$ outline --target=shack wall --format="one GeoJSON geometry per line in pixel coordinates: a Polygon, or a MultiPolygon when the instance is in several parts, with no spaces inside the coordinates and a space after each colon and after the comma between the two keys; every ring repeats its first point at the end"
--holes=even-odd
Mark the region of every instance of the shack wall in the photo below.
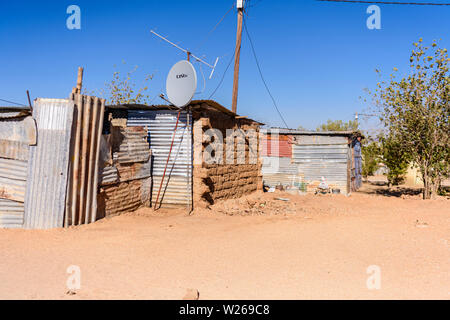
{"type": "MultiPolygon", "coordinates": [[[[319,185],[323,177],[330,188],[339,189],[343,194],[347,194],[351,193],[350,186],[351,146],[350,148],[348,137],[344,135],[328,134],[300,134],[292,136],[292,157],[275,156],[263,156],[263,176],[264,184],[270,187],[281,185],[285,187],[292,186],[300,187],[308,192],[314,192],[319,185]]],[[[280,137],[284,136],[280,133],[280,137]]],[[[281,137],[280,141],[284,141],[281,137]]]]}
{"type": "Polygon", "coordinates": [[[2,112],[0,122],[0,228],[19,228],[23,227],[25,210],[24,208],[25,194],[27,182],[27,171],[29,155],[29,145],[35,142],[35,124],[31,117],[25,117],[13,118],[20,114],[16,112],[10,114],[2,112]],[[29,132],[32,128],[34,132],[31,142],[29,132]]]}
{"type": "Polygon", "coordinates": [[[158,199],[157,207],[170,208],[187,208],[189,211],[192,207],[192,164],[193,160],[192,147],[192,117],[190,112],[185,110],[181,112],[178,118],[178,111],[170,110],[128,110],[127,126],[143,126],[147,129],[148,139],[152,153],[152,179],[151,204],[154,207],[158,199]],[[172,150],[170,150],[173,137],[173,143],[172,150]]]}
{"type": "Polygon", "coordinates": [[[199,113],[193,112],[194,121],[194,177],[193,181],[194,187],[194,203],[200,204],[205,203],[212,204],[219,200],[238,198],[262,188],[261,162],[259,158],[259,124],[245,119],[238,119],[219,112],[205,112],[199,113]],[[256,133],[255,141],[251,142],[247,139],[243,139],[227,140],[227,129],[239,130],[245,135],[251,130],[256,133]],[[207,132],[212,129],[220,133],[223,142],[222,146],[216,146],[212,149],[217,149],[213,156],[214,160],[211,159],[211,153],[207,148],[218,142],[216,137],[212,142],[207,132]],[[242,154],[238,154],[239,147],[239,143],[243,143],[245,152],[245,163],[238,163],[238,157],[242,157],[242,154]],[[250,161],[250,154],[255,154],[256,161],[250,161]],[[235,163],[230,163],[230,154],[235,163]]]}
{"type": "Polygon", "coordinates": [[[127,112],[112,112],[108,111],[105,116],[106,122],[104,133],[101,140],[99,181],[100,187],[98,195],[98,213],[99,217],[105,217],[133,211],[143,206],[149,206],[151,183],[151,152],[149,144],[147,140],[147,130],[143,127],[131,127],[127,126],[127,112]]]}

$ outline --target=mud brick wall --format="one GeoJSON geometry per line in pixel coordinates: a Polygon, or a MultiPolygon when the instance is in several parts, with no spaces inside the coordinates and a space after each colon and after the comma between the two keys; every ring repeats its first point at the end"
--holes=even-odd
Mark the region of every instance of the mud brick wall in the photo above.
{"type": "Polygon", "coordinates": [[[133,180],[135,181],[124,182],[117,184],[101,187],[99,195],[99,210],[103,213],[103,217],[115,215],[122,213],[135,211],[142,206],[142,196],[141,191],[143,183],[143,180],[133,180]]]}
{"type": "MultiPolygon", "coordinates": [[[[209,113],[197,114],[193,113],[194,124],[193,128],[194,142],[194,171],[193,176],[194,192],[194,203],[198,205],[205,204],[214,204],[216,201],[240,197],[262,189],[261,161],[258,152],[258,147],[255,149],[257,160],[253,165],[249,160],[249,141],[241,140],[245,145],[245,164],[230,164],[227,161],[227,156],[233,149],[233,145],[227,145],[226,134],[227,129],[240,129],[245,132],[251,129],[256,131],[256,146],[259,142],[259,125],[252,121],[244,119],[237,119],[222,113],[207,112],[209,113]],[[220,163],[210,163],[206,161],[203,153],[210,143],[205,142],[204,133],[211,128],[218,129],[222,133],[223,139],[223,161],[220,163]]],[[[238,157],[238,140],[235,140],[233,157],[235,161],[238,157]]]]}

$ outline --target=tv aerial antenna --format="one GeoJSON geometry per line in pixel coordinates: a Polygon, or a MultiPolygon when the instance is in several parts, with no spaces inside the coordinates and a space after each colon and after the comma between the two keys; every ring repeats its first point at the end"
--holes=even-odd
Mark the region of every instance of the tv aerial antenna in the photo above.
{"type": "Polygon", "coordinates": [[[170,44],[180,50],[187,54],[187,60],[190,61],[190,57],[192,57],[197,61],[203,64],[212,69],[211,73],[210,74],[209,79],[211,79],[214,73],[216,67],[219,60],[219,57],[216,58],[214,65],[212,65],[206,62],[189,51],[183,48],[172,42],[166,38],[152,30],[151,29],[151,33],[170,44]]]}

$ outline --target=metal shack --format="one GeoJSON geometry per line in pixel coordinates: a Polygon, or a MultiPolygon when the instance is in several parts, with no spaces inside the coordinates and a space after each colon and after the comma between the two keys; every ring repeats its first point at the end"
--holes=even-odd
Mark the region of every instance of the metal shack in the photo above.
{"type": "Polygon", "coordinates": [[[214,101],[206,100],[194,101],[184,109],[167,106],[123,105],[106,107],[103,99],[73,93],[69,99],[35,99],[32,111],[28,109],[0,108],[0,228],[48,229],[74,226],[91,223],[106,216],[133,211],[143,206],[174,208],[184,208],[190,211],[196,206],[208,205],[222,199],[236,198],[262,188],[261,163],[259,159],[259,130],[261,123],[235,114],[214,101]]]}
{"type": "Polygon", "coordinates": [[[96,221],[97,204],[98,148],[103,120],[103,111],[104,101],[97,98],[79,95],[75,95],[68,99],[35,99],[32,110],[28,108],[13,109],[9,108],[0,108],[0,228],[48,229],[82,224],[96,221]]]}
{"type": "MultiPolygon", "coordinates": [[[[258,142],[260,123],[245,117],[241,117],[214,101],[210,100],[197,100],[181,110],[167,105],[126,105],[106,106],[103,136],[107,136],[118,130],[123,133],[128,132],[133,128],[146,128],[148,147],[151,151],[151,163],[143,168],[148,175],[143,183],[132,186],[122,185],[122,189],[118,192],[117,177],[112,166],[105,166],[99,170],[104,173],[100,179],[100,203],[106,203],[105,216],[130,210],[131,203],[116,198],[126,195],[147,193],[148,205],[167,208],[185,208],[191,211],[195,205],[211,204],[220,199],[236,198],[262,187],[261,164],[258,160],[258,142]],[[246,160],[238,164],[236,151],[240,143],[246,160]],[[244,139],[227,138],[227,130],[233,130],[241,135],[244,139]],[[250,161],[250,154],[255,155],[256,161],[250,161]],[[246,136],[250,132],[256,133],[252,138],[246,136]],[[225,159],[225,154],[231,155],[232,159],[225,159]],[[115,186],[107,186],[115,181],[115,186]],[[204,151],[214,149],[211,153],[204,151]]],[[[133,156],[144,150],[145,146],[138,147],[128,144],[127,152],[133,156]]],[[[113,148],[119,135],[112,135],[112,140],[105,149],[113,148]]],[[[145,172],[133,170],[135,177],[137,172],[145,172]]]]}
{"type": "Polygon", "coordinates": [[[34,121],[30,115],[30,110],[21,108],[0,107],[0,228],[19,228],[23,226],[25,213],[25,208],[24,206],[26,193],[28,164],[30,150],[30,146],[36,144],[36,126],[34,121]]]}
{"type": "Polygon", "coordinates": [[[340,132],[312,132],[287,129],[275,129],[262,129],[262,157],[263,162],[262,171],[264,184],[271,187],[279,185],[300,187],[304,191],[315,192],[323,177],[330,188],[339,189],[340,193],[348,195],[351,191],[352,169],[353,165],[352,154],[352,138],[355,133],[350,131],[340,132]]]}

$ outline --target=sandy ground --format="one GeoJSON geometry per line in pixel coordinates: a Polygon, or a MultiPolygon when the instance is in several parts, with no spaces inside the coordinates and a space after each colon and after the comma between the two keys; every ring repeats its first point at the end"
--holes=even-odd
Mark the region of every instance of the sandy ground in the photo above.
{"type": "Polygon", "coordinates": [[[144,209],[137,212],[102,220],[92,225],[62,230],[36,231],[12,230],[0,230],[0,299],[182,299],[188,288],[198,289],[202,299],[450,299],[450,203],[448,199],[422,201],[415,190],[388,190],[384,187],[366,186],[362,191],[351,196],[294,196],[284,193],[258,193],[237,201],[228,201],[197,212],[190,216],[183,212],[169,212],[144,209]],[[72,265],[80,266],[82,288],[69,295],[66,283],[68,277],[67,268],[72,265]],[[368,277],[367,268],[372,265],[379,266],[381,271],[381,290],[368,290],[366,283],[368,277]],[[289,198],[288,202],[274,199],[278,197],[289,198]]]}

